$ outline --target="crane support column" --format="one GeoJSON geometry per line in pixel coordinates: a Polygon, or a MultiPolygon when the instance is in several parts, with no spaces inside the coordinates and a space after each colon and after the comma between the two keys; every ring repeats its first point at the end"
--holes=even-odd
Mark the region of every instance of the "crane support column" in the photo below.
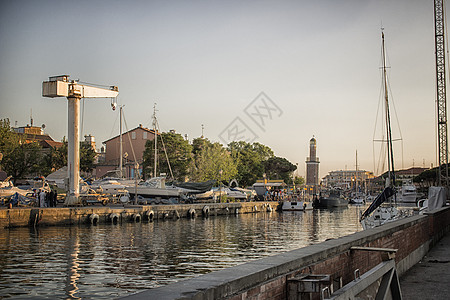
{"type": "Polygon", "coordinates": [[[79,197],[80,191],[79,187],[80,181],[80,142],[79,138],[80,132],[80,102],[81,98],[114,98],[118,96],[118,89],[115,85],[105,88],[85,84],[81,84],[76,80],[69,81],[69,75],[61,75],[49,77],[49,81],[44,81],[42,88],[42,96],[47,97],[67,97],[68,101],[68,169],[69,185],[65,205],[72,206],[81,204],[79,197]]]}
{"type": "Polygon", "coordinates": [[[68,97],[68,162],[68,166],[69,188],[67,197],[65,203],[67,205],[78,205],[80,175],[79,169],[80,165],[80,142],[79,138],[80,132],[80,102],[81,98],[77,97],[68,97]]]}

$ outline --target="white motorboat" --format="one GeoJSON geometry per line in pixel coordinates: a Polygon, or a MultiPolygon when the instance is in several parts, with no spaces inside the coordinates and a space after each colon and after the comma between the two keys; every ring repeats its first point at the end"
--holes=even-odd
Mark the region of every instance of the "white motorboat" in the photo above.
{"type": "Polygon", "coordinates": [[[397,200],[400,202],[409,203],[416,203],[417,197],[417,190],[415,186],[411,180],[404,180],[401,187],[400,192],[397,196],[397,200]]]}
{"type": "Polygon", "coordinates": [[[136,186],[128,186],[124,188],[129,192],[132,197],[135,193],[139,196],[146,198],[176,198],[181,196],[185,191],[185,189],[176,187],[166,187],[165,182],[165,177],[154,177],[146,181],[141,182],[136,186]]]}
{"type": "Polygon", "coordinates": [[[304,211],[313,209],[313,207],[312,202],[303,201],[299,200],[293,200],[291,201],[283,201],[281,209],[283,210],[281,211],[304,211]]]}
{"type": "Polygon", "coordinates": [[[131,181],[127,182],[124,182],[118,179],[112,178],[103,178],[105,179],[98,180],[91,183],[90,188],[96,191],[97,193],[106,194],[116,195],[122,193],[126,190],[127,187],[131,186],[131,181]]]}
{"type": "Polygon", "coordinates": [[[350,197],[349,203],[352,204],[354,204],[361,205],[366,203],[366,196],[362,193],[352,193],[352,195],[350,197]]]}

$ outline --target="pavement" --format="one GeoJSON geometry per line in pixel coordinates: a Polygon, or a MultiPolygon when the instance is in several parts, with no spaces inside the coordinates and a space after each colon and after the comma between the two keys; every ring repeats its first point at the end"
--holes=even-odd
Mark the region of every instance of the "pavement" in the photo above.
{"type": "Polygon", "coordinates": [[[450,299],[450,233],[447,233],[429,252],[422,260],[406,272],[400,279],[400,285],[403,299],[407,300],[421,299],[419,300],[430,299],[450,299]]]}

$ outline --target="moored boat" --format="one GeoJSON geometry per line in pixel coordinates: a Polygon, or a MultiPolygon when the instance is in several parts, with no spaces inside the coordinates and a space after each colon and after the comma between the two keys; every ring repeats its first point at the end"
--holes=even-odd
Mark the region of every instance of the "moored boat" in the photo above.
{"type": "Polygon", "coordinates": [[[320,196],[314,200],[313,205],[314,208],[324,208],[343,207],[347,207],[348,203],[347,199],[343,196],[342,191],[343,190],[335,189],[330,189],[332,190],[321,192],[320,196]]]}
{"type": "Polygon", "coordinates": [[[415,186],[411,180],[404,180],[401,187],[400,192],[397,196],[397,201],[407,203],[416,203],[417,197],[417,190],[415,186]]]}
{"type": "Polygon", "coordinates": [[[312,203],[310,202],[298,200],[286,200],[288,201],[283,201],[281,209],[283,211],[304,211],[308,210],[313,209],[312,203]]]}

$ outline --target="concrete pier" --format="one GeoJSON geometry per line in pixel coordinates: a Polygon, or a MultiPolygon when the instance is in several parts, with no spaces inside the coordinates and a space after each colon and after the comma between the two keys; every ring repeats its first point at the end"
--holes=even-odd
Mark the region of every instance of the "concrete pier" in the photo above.
{"type": "Polygon", "coordinates": [[[400,279],[400,283],[402,291],[403,299],[413,300],[440,299],[448,299],[450,296],[450,233],[447,233],[431,250],[423,259],[404,274],[400,279]]]}
{"type": "Polygon", "coordinates": [[[106,206],[68,207],[48,208],[24,208],[0,209],[0,228],[24,227],[29,226],[50,226],[65,225],[88,224],[100,224],[116,222],[137,222],[169,219],[188,218],[205,217],[246,213],[255,213],[277,209],[278,202],[235,202],[233,203],[213,203],[191,204],[157,205],[135,205],[110,207],[106,206]]]}

